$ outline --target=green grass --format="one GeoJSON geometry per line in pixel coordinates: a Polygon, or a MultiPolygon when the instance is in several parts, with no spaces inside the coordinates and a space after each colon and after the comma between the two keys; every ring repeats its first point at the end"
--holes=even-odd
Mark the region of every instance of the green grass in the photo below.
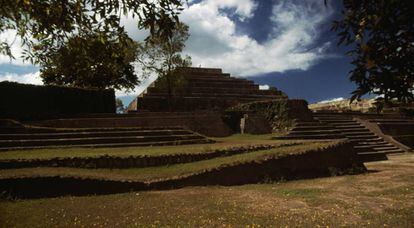
{"type": "Polygon", "coordinates": [[[309,143],[296,145],[281,146],[274,149],[258,151],[211,159],[196,162],[179,164],[165,166],[142,168],[116,169],[92,169],[70,168],[29,168],[4,170],[0,173],[0,177],[19,176],[30,176],[34,175],[47,176],[53,175],[72,176],[78,176],[109,179],[126,180],[145,180],[145,181],[164,178],[168,178],[199,172],[201,171],[239,162],[243,162],[263,159],[271,155],[281,155],[302,152],[306,150],[317,148],[334,144],[335,142],[323,142],[307,142],[309,143]]]}
{"type": "MultiPolygon", "coordinates": [[[[4,152],[0,152],[0,159],[44,159],[58,157],[93,157],[107,155],[124,157],[134,155],[132,156],[145,155],[158,155],[184,153],[197,153],[232,147],[249,145],[268,144],[274,144],[293,143],[296,141],[280,140],[271,140],[272,135],[235,135],[223,138],[212,138],[217,141],[217,143],[211,144],[195,144],[191,145],[169,146],[139,147],[106,148],[81,148],[59,149],[49,149],[27,150],[20,150],[4,152]]],[[[305,142],[299,140],[298,142],[305,142]]]]}

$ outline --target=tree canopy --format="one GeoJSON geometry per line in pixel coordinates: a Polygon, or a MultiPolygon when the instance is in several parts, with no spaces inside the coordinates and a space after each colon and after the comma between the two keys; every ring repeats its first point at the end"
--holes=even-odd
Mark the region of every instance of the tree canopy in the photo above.
{"type": "MultiPolygon", "coordinates": [[[[37,62],[37,54],[42,55],[42,49],[34,51],[34,45],[40,43],[48,48],[59,49],[69,37],[75,36],[82,31],[92,31],[99,27],[105,26],[114,32],[116,32],[122,36],[125,32],[123,26],[120,25],[122,15],[127,15],[138,18],[138,27],[150,30],[151,34],[161,37],[167,37],[171,36],[172,30],[178,19],[178,14],[182,9],[180,0],[109,0],[107,1],[96,0],[0,0],[0,33],[9,30],[17,31],[17,36],[21,37],[25,48],[24,58],[33,62],[37,62]]],[[[0,54],[6,54],[13,58],[10,48],[10,44],[3,40],[0,40],[0,54]]]]}
{"type": "Polygon", "coordinates": [[[167,88],[169,97],[171,96],[174,88],[178,89],[180,83],[179,72],[178,70],[183,67],[191,66],[191,58],[187,56],[182,57],[181,53],[185,46],[185,41],[189,38],[188,26],[180,22],[173,31],[171,36],[166,38],[158,37],[150,37],[147,41],[140,44],[139,49],[138,61],[143,70],[143,74],[147,76],[153,74],[157,76],[160,83],[164,83],[167,88]]]}
{"type": "Polygon", "coordinates": [[[411,0],[343,0],[344,7],[342,19],[333,23],[332,29],[338,33],[339,39],[339,44],[348,45],[353,49],[347,53],[354,58],[352,62],[354,68],[350,73],[350,80],[356,83],[358,87],[353,93],[351,101],[356,99],[368,93],[383,95],[386,102],[391,99],[395,98],[401,101],[405,102],[413,100],[414,84],[414,5],[411,0]]]}
{"type": "Polygon", "coordinates": [[[90,31],[92,32],[82,33],[76,36],[70,38],[58,49],[45,49],[39,57],[40,68],[40,76],[45,84],[63,85],[76,87],[106,89],[104,88],[124,89],[128,90],[134,88],[139,82],[133,66],[137,55],[137,43],[125,35],[120,37],[108,31],[90,31]]]}

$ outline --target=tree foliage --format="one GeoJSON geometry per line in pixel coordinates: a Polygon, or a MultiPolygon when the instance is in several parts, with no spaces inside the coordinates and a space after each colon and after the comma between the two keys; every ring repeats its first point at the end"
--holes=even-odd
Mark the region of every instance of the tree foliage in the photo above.
{"type": "Polygon", "coordinates": [[[353,49],[347,53],[354,58],[352,62],[354,68],[350,73],[350,80],[356,83],[358,87],[353,93],[351,101],[356,99],[368,93],[384,95],[385,101],[395,98],[401,101],[405,102],[413,99],[414,71],[414,5],[411,0],[343,0],[344,7],[342,19],[333,23],[332,29],[338,33],[339,39],[338,44],[350,45],[353,49]]]}
{"type": "Polygon", "coordinates": [[[133,89],[139,82],[134,70],[133,62],[134,64],[137,54],[137,43],[125,35],[120,37],[115,33],[108,31],[93,31],[89,32],[83,32],[77,36],[71,37],[58,49],[47,49],[47,46],[40,46],[45,49],[38,57],[41,68],[40,71],[40,76],[45,84],[63,85],[76,87],[106,89],[104,88],[125,89],[133,89]]]}
{"type": "MultiPolygon", "coordinates": [[[[163,37],[171,36],[171,32],[178,19],[177,15],[182,9],[180,0],[82,0],[0,0],[0,33],[9,30],[13,30],[17,32],[17,36],[21,37],[25,48],[24,58],[33,62],[37,62],[37,54],[42,55],[40,51],[33,52],[34,45],[40,43],[44,46],[57,50],[70,37],[75,36],[83,31],[94,31],[98,27],[105,26],[121,35],[125,33],[123,26],[120,25],[121,15],[129,15],[138,18],[138,27],[149,29],[152,35],[163,37]]],[[[10,48],[10,44],[3,40],[0,40],[0,54],[6,54],[13,58],[10,48]]]]}
{"type": "Polygon", "coordinates": [[[180,22],[173,31],[171,36],[166,38],[160,37],[151,37],[145,42],[140,44],[139,51],[138,61],[142,67],[144,76],[148,76],[154,73],[158,78],[159,82],[164,83],[167,88],[169,97],[171,97],[174,91],[173,90],[177,87],[180,82],[179,71],[180,68],[191,66],[191,58],[187,56],[182,57],[181,53],[189,36],[188,30],[188,26],[180,22]]]}

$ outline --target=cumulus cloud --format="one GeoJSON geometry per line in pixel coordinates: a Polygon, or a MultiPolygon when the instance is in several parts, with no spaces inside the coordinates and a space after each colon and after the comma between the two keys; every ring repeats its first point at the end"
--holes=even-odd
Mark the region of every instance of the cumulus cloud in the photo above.
{"type": "Polygon", "coordinates": [[[268,40],[260,44],[248,35],[236,33],[236,23],[220,9],[227,8],[233,8],[238,16],[244,19],[252,17],[257,6],[254,0],[232,1],[207,0],[190,6],[181,14],[181,19],[190,26],[190,35],[185,52],[192,56],[194,65],[208,67],[219,67],[231,73],[243,76],[252,76],[272,72],[281,72],[294,69],[306,70],[320,59],[325,57],[324,53],[329,43],[311,49],[318,37],[318,27],[329,18],[333,11],[330,7],[326,7],[321,0],[309,0],[305,1],[293,0],[282,0],[273,6],[272,14],[270,19],[274,30],[270,32],[268,40]]]}
{"type": "Polygon", "coordinates": [[[0,34],[0,41],[7,42],[10,46],[12,55],[16,58],[12,59],[8,56],[0,54],[0,64],[8,64],[19,65],[24,66],[31,65],[31,63],[26,61],[25,63],[21,57],[21,56],[23,52],[22,43],[20,37],[16,36],[16,32],[11,30],[7,30],[1,33],[0,34]]]}
{"type": "Polygon", "coordinates": [[[43,84],[41,79],[39,75],[41,73],[37,72],[33,72],[33,73],[22,74],[18,74],[10,73],[0,74],[0,82],[3,81],[12,81],[27,84],[34,84],[39,85],[43,84]]]}
{"type": "Polygon", "coordinates": [[[270,88],[270,86],[266,84],[264,85],[259,85],[259,89],[262,90],[269,90],[270,88]]]}
{"type": "MultiPolygon", "coordinates": [[[[321,0],[283,0],[273,1],[272,12],[268,19],[272,27],[265,41],[260,43],[246,33],[236,29],[238,24],[247,22],[259,13],[258,5],[262,1],[252,0],[205,0],[201,1],[189,1],[189,4],[180,15],[180,19],[190,26],[190,37],[186,44],[185,54],[190,54],[194,66],[223,68],[223,70],[237,76],[253,76],[273,72],[283,72],[289,70],[306,70],[322,59],[327,57],[326,50],[331,43],[318,44],[320,26],[327,22],[334,10],[330,7],[326,7],[321,0]]],[[[125,17],[121,21],[132,38],[142,40],[147,36],[148,32],[137,29],[137,18],[125,17]]],[[[32,82],[39,83],[40,79],[36,81],[30,74],[24,75],[9,74],[0,76],[3,81],[7,75],[8,80],[25,81],[32,77],[32,82]]],[[[153,77],[144,81],[136,90],[134,94],[144,90],[155,78],[153,77]]],[[[16,56],[20,56],[21,50],[20,41],[16,40],[13,44],[12,49],[16,56]]],[[[0,35],[0,39],[7,38],[8,42],[13,42],[15,36],[10,32],[0,35]]],[[[0,63],[10,63],[9,58],[5,56],[0,56],[0,63]]],[[[29,64],[16,59],[12,64],[29,64]]],[[[123,96],[128,94],[118,90],[117,95],[123,96]]]]}
{"type": "Polygon", "coordinates": [[[335,98],[324,100],[317,103],[319,104],[323,104],[333,102],[337,102],[345,100],[345,98],[341,97],[337,97],[339,98],[335,98]]]}

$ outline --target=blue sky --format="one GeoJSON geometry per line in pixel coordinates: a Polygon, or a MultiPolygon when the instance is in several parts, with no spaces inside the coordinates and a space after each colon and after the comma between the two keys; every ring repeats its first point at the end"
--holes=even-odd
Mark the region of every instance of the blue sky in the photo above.
{"type": "MultiPolygon", "coordinates": [[[[336,46],[336,35],[329,30],[333,19],[340,17],[340,5],[335,1],[328,1],[329,5],[325,6],[322,0],[204,0],[200,1],[191,1],[181,15],[181,20],[190,26],[190,37],[186,45],[185,54],[191,55],[194,66],[223,68],[223,71],[230,73],[234,76],[247,78],[259,84],[273,86],[287,93],[289,97],[307,99],[310,103],[342,97],[349,97],[355,86],[348,79],[348,73],[352,67],[349,63],[351,59],[345,55],[346,48],[336,46]]],[[[0,56],[0,80],[10,80],[25,83],[42,84],[38,75],[38,68],[18,59],[11,62],[4,56],[0,56]]],[[[131,36],[137,40],[143,40],[148,32],[137,30],[134,19],[126,17],[122,21],[131,36]]],[[[118,90],[117,95],[123,98],[125,105],[155,78],[151,78],[138,87],[134,93],[127,94],[118,90]]],[[[14,40],[13,32],[8,32],[0,35],[0,39],[14,40]]],[[[12,51],[18,55],[21,49],[16,41],[12,51]]]]}

